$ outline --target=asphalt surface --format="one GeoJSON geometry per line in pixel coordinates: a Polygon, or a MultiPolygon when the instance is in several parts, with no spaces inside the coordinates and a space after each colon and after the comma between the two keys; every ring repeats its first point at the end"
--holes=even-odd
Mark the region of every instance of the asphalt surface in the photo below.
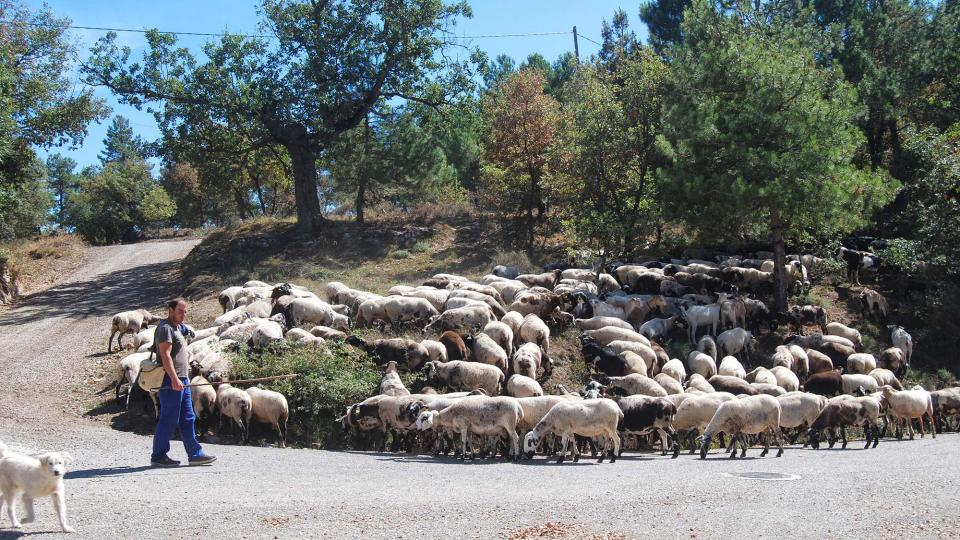
{"type": "MultiPolygon", "coordinates": [[[[704,461],[684,453],[676,461],[655,454],[629,453],[613,464],[584,460],[560,465],[539,458],[514,464],[501,460],[469,462],[415,455],[204,445],[220,461],[208,468],[149,469],[150,437],[121,431],[80,415],[76,395],[64,389],[88,379],[105,347],[112,313],[141,305],[153,305],[168,293],[169,275],[193,244],[181,241],[93,248],[86,263],[62,284],[34,296],[0,319],[0,438],[16,451],[67,450],[76,459],[66,480],[68,516],[79,537],[332,538],[493,538],[530,527],[541,527],[519,537],[535,537],[547,522],[577,527],[548,538],[615,537],[718,538],[722,537],[885,538],[960,538],[960,466],[955,433],[913,441],[882,440],[877,449],[863,450],[854,442],[846,451],[788,448],[783,458],[759,458],[760,449],[751,449],[747,459],[730,460],[718,453],[704,461]],[[740,473],[773,473],[790,475],[791,480],[760,480],[729,476],[740,473]]],[[[0,522],[0,538],[28,535],[60,536],[50,501],[37,501],[37,521],[20,532],[11,530],[5,515],[0,522]]],[[[175,441],[171,457],[183,459],[182,447],[175,441]]]]}

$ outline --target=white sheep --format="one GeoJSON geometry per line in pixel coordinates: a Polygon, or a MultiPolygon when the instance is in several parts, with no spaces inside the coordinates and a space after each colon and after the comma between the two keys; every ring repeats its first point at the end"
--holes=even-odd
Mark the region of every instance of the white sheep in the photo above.
{"type": "MultiPolygon", "coordinates": [[[[676,431],[689,431],[692,438],[698,430],[701,434],[710,423],[720,405],[724,402],[736,399],[735,395],[725,392],[717,392],[700,395],[691,395],[677,405],[677,412],[674,417],[673,426],[676,431]]],[[[694,445],[690,444],[690,454],[695,451],[694,445]]]]}
{"type": "Polygon", "coordinates": [[[654,397],[664,397],[668,395],[667,391],[658,383],[653,379],[641,374],[630,374],[620,377],[608,377],[605,386],[609,389],[619,389],[625,395],[646,395],[654,397]]]}
{"type": "Polygon", "coordinates": [[[934,421],[934,412],[932,399],[930,393],[922,388],[909,390],[897,391],[887,384],[880,388],[884,400],[889,406],[888,413],[898,419],[905,420],[908,427],[910,439],[914,439],[913,419],[919,419],[921,436],[925,436],[923,420],[925,416],[929,421],[933,438],[936,438],[936,427],[934,421]]]}
{"type": "Polygon", "coordinates": [[[540,384],[535,380],[524,375],[514,374],[507,380],[506,387],[506,394],[518,398],[543,396],[544,392],[540,384]]]}
{"type": "Polygon", "coordinates": [[[710,384],[706,378],[698,373],[692,373],[686,383],[686,392],[697,391],[705,393],[712,393],[716,392],[715,388],[710,384]]]}
{"type": "Polygon", "coordinates": [[[160,320],[162,318],[153,315],[148,311],[144,309],[133,310],[121,312],[114,315],[111,320],[111,334],[108,340],[108,353],[112,351],[112,344],[114,335],[117,335],[117,341],[118,349],[122,349],[121,340],[124,335],[129,334],[136,334],[150,325],[160,320]]]}
{"type": "Polygon", "coordinates": [[[907,368],[910,366],[912,355],[913,343],[912,336],[901,326],[891,326],[891,341],[894,347],[898,348],[903,352],[904,364],[907,368]]]}
{"type": "Polygon", "coordinates": [[[347,331],[351,328],[349,318],[334,311],[331,305],[316,298],[298,298],[290,303],[289,307],[290,321],[292,325],[299,325],[305,323],[316,325],[328,326],[343,331],[347,331]]]}
{"type": "Polygon", "coordinates": [[[590,330],[596,330],[607,327],[616,327],[631,331],[635,330],[629,322],[615,317],[601,316],[596,316],[589,319],[575,319],[574,323],[581,331],[590,330]]]}
{"type": "Polygon", "coordinates": [[[378,394],[398,397],[410,395],[410,393],[401,380],[397,369],[397,365],[396,361],[390,361],[385,365],[384,374],[378,387],[378,394]]]}
{"type": "Polygon", "coordinates": [[[249,424],[252,412],[252,404],[250,395],[246,392],[234,387],[228,383],[220,383],[216,390],[217,396],[216,400],[217,406],[221,416],[220,422],[221,428],[223,423],[223,419],[227,418],[234,427],[239,427],[244,443],[248,439],[249,429],[249,424]]]}
{"type": "Polygon", "coordinates": [[[476,362],[492,365],[498,367],[505,375],[509,368],[507,354],[499,344],[487,334],[481,333],[474,336],[471,345],[471,359],[476,362]]]}
{"type": "Polygon", "coordinates": [[[431,361],[425,363],[424,368],[428,381],[436,381],[456,390],[463,389],[470,391],[482,388],[488,395],[493,396],[499,394],[505,380],[504,372],[492,365],[456,360],[452,360],[445,363],[439,363],[431,361]]]}
{"type": "Polygon", "coordinates": [[[717,348],[716,342],[712,336],[705,335],[699,339],[696,350],[710,356],[715,363],[718,359],[717,348]]]}
{"type": "Polygon", "coordinates": [[[519,439],[517,433],[517,426],[523,416],[523,410],[514,398],[475,396],[457,400],[442,410],[422,411],[416,421],[416,426],[419,430],[434,429],[445,429],[461,434],[461,460],[467,455],[467,440],[471,433],[483,436],[495,436],[506,435],[511,443],[511,456],[516,460],[519,456],[519,439]]]}
{"type": "Polygon", "coordinates": [[[356,326],[361,327],[368,326],[379,320],[389,323],[396,328],[405,323],[427,320],[431,317],[439,315],[439,311],[427,300],[423,298],[400,296],[390,296],[382,298],[366,300],[357,307],[356,326]]]}
{"type": "MultiPolygon", "coordinates": [[[[793,357],[793,363],[790,368],[801,378],[806,379],[811,372],[809,355],[807,353],[804,349],[796,345],[791,344],[786,347],[793,357]]],[[[832,361],[829,368],[832,369],[832,361]]]]}
{"type": "Polygon", "coordinates": [[[701,436],[701,459],[705,459],[713,436],[719,432],[726,432],[731,438],[732,458],[736,457],[736,444],[737,440],[742,448],[741,457],[745,457],[748,446],[746,435],[765,433],[769,434],[764,440],[765,445],[761,457],[766,455],[770,447],[769,435],[773,436],[779,448],[777,458],[783,455],[783,439],[780,427],[781,408],[777,398],[763,394],[748,396],[722,403],[701,436]]]}
{"type": "Polygon", "coordinates": [[[802,426],[810,427],[828,402],[828,398],[819,395],[797,391],[791,391],[777,397],[781,407],[780,427],[786,429],[800,428],[802,426]]]}
{"type": "Polygon", "coordinates": [[[649,347],[651,343],[645,336],[634,331],[616,327],[605,327],[595,330],[588,330],[583,332],[583,335],[589,337],[594,340],[600,345],[605,346],[614,341],[632,341],[644,344],[649,347]]]}
{"type": "Polygon", "coordinates": [[[289,408],[286,398],[280,392],[254,387],[246,389],[246,393],[250,396],[251,404],[251,419],[259,422],[268,423],[277,431],[281,447],[285,447],[285,443],[287,432],[287,423],[289,415],[289,408]]]}
{"type": "Polygon", "coordinates": [[[425,339],[420,342],[428,352],[429,357],[431,361],[441,362],[446,362],[448,359],[448,353],[445,345],[438,341],[425,339]]]}
{"type": "Polygon", "coordinates": [[[707,379],[717,374],[717,368],[715,360],[709,354],[695,350],[688,355],[687,362],[689,370],[692,374],[698,374],[707,379]]]}
{"type": "Polygon", "coordinates": [[[326,340],[345,339],[348,335],[342,331],[318,324],[310,329],[310,333],[315,336],[326,340]]]}
{"type": "Polygon", "coordinates": [[[514,346],[515,348],[519,346],[520,334],[520,329],[524,320],[524,315],[515,311],[509,311],[499,320],[511,328],[514,338],[514,346]]]}
{"type": "Polygon", "coordinates": [[[490,337],[501,346],[508,356],[512,356],[514,351],[514,338],[513,331],[510,326],[505,323],[498,321],[492,321],[483,328],[482,332],[490,337]]]}
{"type": "Polygon", "coordinates": [[[489,306],[476,305],[458,308],[446,311],[435,317],[431,318],[431,322],[424,328],[424,333],[439,332],[443,332],[449,330],[478,330],[484,328],[489,322],[495,318],[489,306]]]}
{"type": "MultiPolygon", "coordinates": [[[[570,440],[575,434],[585,437],[605,437],[604,448],[598,461],[603,461],[608,441],[612,441],[611,463],[615,461],[620,449],[620,438],[617,432],[618,424],[624,415],[619,406],[610,399],[601,398],[581,401],[565,401],[557,403],[524,438],[524,451],[531,457],[545,434],[552,433],[561,436],[561,450],[557,463],[563,463],[570,440]]],[[[572,449],[574,461],[578,461],[580,453],[575,442],[572,449]]]]}
{"type": "Polygon", "coordinates": [[[651,340],[656,339],[663,338],[669,335],[675,327],[678,316],[673,316],[668,318],[656,318],[646,322],[641,325],[638,333],[651,340]]]}
{"type": "Polygon", "coordinates": [[[877,368],[877,362],[874,356],[868,353],[856,353],[851,355],[847,359],[847,372],[853,374],[868,374],[877,368]]]}
{"type": "Polygon", "coordinates": [[[742,364],[734,356],[726,356],[722,359],[717,373],[720,375],[736,377],[745,380],[746,376],[746,372],[742,364]]]}
{"type": "Polygon", "coordinates": [[[683,384],[676,379],[664,373],[659,373],[652,379],[666,391],[668,395],[685,393],[684,392],[683,384]]]}
{"type": "Polygon", "coordinates": [[[545,370],[549,370],[548,366],[544,364],[544,359],[542,351],[539,346],[533,343],[525,343],[516,350],[511,361],[511,372],[523,375],[531,379],[536,379],[539,368],[543,366],[545,370]]]}
{"type": "MultiPolygon", "coordinates": [[[[745,375],[744,379],[748,382],[755,383],[776,385],[777,381],[776,376],[769,370],[763,367],[758,367],[745,375]]],[[[729,373],[721,373],[725,374],[729,375],[729,373]]]]}
{"type": "Polygon", "coordinates": [[[875,393],[879,387],[875,378],[865,374],[841,374],[842,381],[841,386],[843,394],[855,395],[861,386],[867,394],[875,393]]]}
{"type": "Polygon", "coordinates": [[[540,346],[544,353],[549,353],[550,337],[550,329],[538,315],[532,313],[525,316],[524,320],[520,328],[520,343],[534,343],[540,346]]]}
{"type": "Polygon", "coordinates": [[[719,354],[723,356],[736,355],[743,353],[749,356],[754,347],[755,340],[752,333],[742,328],[735,328],[721,333],[717,338],[717,345],[719,350],[719,354]]]}
{"type": "Polygon", "coordinates": [[[890,386],[897,390],[903,390],[902,384],[893,372],[887,369],[882,368],[878,368],[873,370],[868,374],[876,380],[879,386],[889,385],[890,386]]]}
{"type": "Polygon", "coordinates": [[[205,436],[209,426],[209,420],[215,411],[217,394],[207,379],[200,375],[197,375],[190,380],[191,389],[190,387],[192,404],[196,418],[196,426],[202,439],[205,436]]]}
{"type": "Polygon", "coordinates": [[[794,372],[787,368],[782,366],[776,366],[769,371],[776,378],[776,384],[788,392],[798,391],[800,386],[800,381],[798,377],[794,372]]]}
{"type": "Polygon", "coordinates": [[[676,380],[677,382],[682,383],[687,379],[687,375],[686,370],[682,362],[678,359],[670,359],[661,369],[661,373],[669,376],[676,380]]]}
{"type": "Polygon", "coordinates": [[[855,329],[838,322],[831,322],[826,325],[825,330],[827,335],[839,336],[849,340],[854,345],[856,349],[862,348],[862,336],[860,332],[855,329]]]}
{"type": "Polygon", "coordinates": [[[323,338],[315,336],[309,332],[301,328],[292,328],[285,333],[284,337],[289,341],[296,345],[322,345],[325,341],[323,338]]]}

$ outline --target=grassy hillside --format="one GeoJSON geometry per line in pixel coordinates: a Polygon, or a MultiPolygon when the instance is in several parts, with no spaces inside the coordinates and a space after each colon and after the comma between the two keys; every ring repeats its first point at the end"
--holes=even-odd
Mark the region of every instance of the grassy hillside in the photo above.
{"type": "Polygon", "coordinates": [[[0,244],[0,272],[5,273],[10,281],[7,285],[18,289],[21,296],[44,289],[61,280],[82,264],[86,245],[78,235],[58,234],[49,236],[41,236],[34,239],[13,241],[0,244]]]}

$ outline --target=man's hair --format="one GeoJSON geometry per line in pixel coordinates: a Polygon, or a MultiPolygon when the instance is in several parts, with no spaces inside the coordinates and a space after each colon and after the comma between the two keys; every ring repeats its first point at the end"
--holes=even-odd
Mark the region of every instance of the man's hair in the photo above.
{"type": "Polygon", "coordinates": [[[179,303],[185,303],[188,301],[182,297],[177,297],[167,301],[166,305],[168,309],[176,309],[179,303]]]}

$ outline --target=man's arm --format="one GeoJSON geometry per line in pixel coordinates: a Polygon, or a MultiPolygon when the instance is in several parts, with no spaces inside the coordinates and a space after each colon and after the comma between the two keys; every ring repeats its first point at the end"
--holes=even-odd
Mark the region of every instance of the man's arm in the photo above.
{"type": "Polygon", "coordinates": [[[158,352],[163,368],[170,380],[170,385],[171,389],[178,391],[183,389],[183,384],[177,376],[176,372],[173,366],[172,356],[171,358],[172,343],[168,342],[160,342],[158,345],[158,352]]]}

